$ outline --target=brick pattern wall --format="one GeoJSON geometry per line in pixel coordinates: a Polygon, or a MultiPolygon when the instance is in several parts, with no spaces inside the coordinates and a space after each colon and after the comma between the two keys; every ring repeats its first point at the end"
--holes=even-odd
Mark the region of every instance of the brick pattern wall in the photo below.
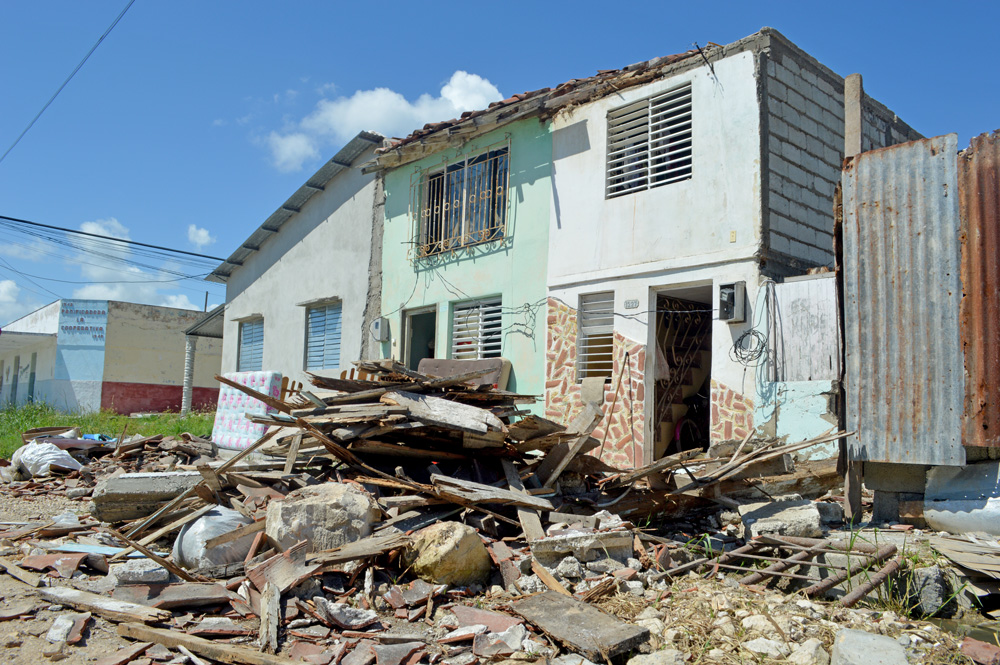
{"type": "Polygon", "coordinates": [[[843,82],[780,49],[773,49],[767,62],[766,99],[768,135],[765,146],[768,153],[768,168],[765,196],[769,211],[770,247],[773,252],[790,257],[808,266],[833,264],[833,195],[840,178],[844,141],[843,82]]]}
{"type": "MultiPolygon", "coordinates": [[[[605,384],[603,409],[606,413],[592,435],[606,444],[601,448],[591,454],[599,455],[604,462],[618,468],[633,468],[643,463],[644,428],[644,380],[646,356],[645,346],[615,332],[613,344],[614,361],[612,381],[605,384]],[[622,379],[616,402],[614,393],[619,384],[619,375],[622,379]],[[626,368],[626,354],[629,362],[626,368]]],[[[568,424],[583,407],[581,388],[576,379],[577,310],[550,297],[547,310],[545,417],[554,421],[568,424]]]]}
{"type": "Polygon", "coordinates": [[[862,132],[862,151],[869,151],[922,138],[922,136],[903,122],[890,111],[879,104],[866,95],[862,110],[863,119],[862,132]]]}
{"type": "Polygon", "coordinates": [[[754,426],[753,416],[754,402],[740,393],[727,386],[713,379],[711,383],[711,444],[733,440],[742,440],[754,426]]]}

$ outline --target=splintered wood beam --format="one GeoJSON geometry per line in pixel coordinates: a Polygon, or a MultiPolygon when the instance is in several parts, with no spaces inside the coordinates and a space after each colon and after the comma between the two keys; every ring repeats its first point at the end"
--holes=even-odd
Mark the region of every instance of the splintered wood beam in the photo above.
{"type": "Polygon", "coordinates": [[[115,599],[89,592],[65,587],[50,587],[42,589],[39,593],[43,599],[52,603],[69,606],[79,610],[88,611],[113,621],[120,622],[125,621],[130,622],[153,623],[168,621],[172,616],[172,612],[165,609],[159,609],[131,602],[115,599]]]}
{"type": "Polygon", "coordinates": [[[301,661],[285,657],[262,653],[246,647],[216,642],[174,630],[155,628],[135,623],[123,623],[118,626],[118,635],[132,639],[153,642],[169,648],[178,648],[182,646],[197,654],[216,661],[236,665],[301,665],[301,661]]]}
{"type": "Polygon", "coordinates": [[[420,395],[403,391],[393,391],[382,396],[381,401],[386,404],[402,406],[408,409],[410,417],[425,423],[477,434],[485,434],[489,431],[503,432],[507,430],[501,420],[488,410],[432,396],[420,395]]]}
{"type": "Polygon", "coordinates": [[[192,575],[176,564],[156,554],[144,546],[122,534],[111,527],[105,527],[105,531],[132,548],[138,551],[153,561],[165,568],[170,572],[186,581],[193,582],[198,582],[203,581],[205,579],[192,575]]]}

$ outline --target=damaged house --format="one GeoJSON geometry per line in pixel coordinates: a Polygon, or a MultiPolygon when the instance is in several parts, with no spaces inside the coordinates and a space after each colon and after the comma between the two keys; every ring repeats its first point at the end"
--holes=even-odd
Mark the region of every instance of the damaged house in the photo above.
{"type": "MultiPolygon", "coordinates": [[[[382,312],[392,332],[383,337],[382,356],[402,359],[413,369],[421,358],[506,358],[517,392],[545,394],[544,416],[567,423],[590,401],[604,406],[606,414],[595,431],[604,461],[623,468],[647,464],[691,440],[718,442],[742,439],[751,432],[799,441],[836,425],[841,357],[833,275],[805,276],[809,270],[833,266],[833,205],[844,149],[844,80],[774,30],[768,28],[725,47],[714,45],[518,95],[451,121],[428,125],[382,151],[365,170],[385,173],[386,193],[382,312]]],[[[876,148],[920,137],[874,98],[863,98],[863,134],[866,148],[876,148]]],[[[828,457],[837,453],[832,443],[818,453],[828,457]]]]}

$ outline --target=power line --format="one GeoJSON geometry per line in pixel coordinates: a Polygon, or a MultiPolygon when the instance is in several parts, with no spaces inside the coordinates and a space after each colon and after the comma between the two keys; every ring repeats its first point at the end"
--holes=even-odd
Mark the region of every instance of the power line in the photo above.
{"type": "Polygon", "coordinates": [[[84,57],[31,121],[0,158],[0,164],[32,127],[35,123],[61,92],[75,75],[82,67],[97,48],[104,40],[123,17],[130,7],[134,4],[135,0],[129,0],[129,2],[112,23],[91,48],[84,57]]]}
{"type": "Polygon", "coordinates": [[[0,215],[0,220],[5,220],[11,222],[60,231],[70,234],[83,236],[135,246],[205,259],[222,262],[226,259],[207,255],[134,241],[117,238],[61,227],[54,226],[8,216],[0,215]]]}

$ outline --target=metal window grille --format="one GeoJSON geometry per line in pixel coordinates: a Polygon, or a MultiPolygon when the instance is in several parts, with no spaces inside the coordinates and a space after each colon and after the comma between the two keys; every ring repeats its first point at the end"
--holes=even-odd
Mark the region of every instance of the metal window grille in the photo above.
{"type": "Polygon", "coordinates": [[[243,372],[248,371],[262,371],[263,341],[263,318],[240,323],[240,338],[237,371],[243,372]]]}
{"type": "Polygon", "coordinates": [[[635,102],[610,112],[608,118],[607,172],[606,195],[611,198],[691,178],[693,171],[692,132],[692,91],[689,83],[661,94],[635,102]]]}
{"type": "Polygon", "coordinates": [[[307,311],[306,340],[306,370],[313,370],[335,368],[340,367],[340,354],[342,327],[342,303],[338,302],[319,306],[309,307],[307,311]]]}
{"type": "Polygon", "coordinates": [[[501,298],[455,305],[452,324],[452,359],[472,359],[495,358],[501,356],[502,334],[502,315],[501,298]]]}
{"type": "Polygon", "coordinates": [[[593,377],[611,378],[613,371],[613,335],[614,313],[614,291],[581,295],[578,317],[577,373],[578,379],[593,377]]]}
{"type": "Polygon", "coordinates": [[[503,145],[420,174],[411,188],[411,206],[414,211],[416,257],[421,258],[504,238],[508,199],[507,192],[509,177],[509,145],[503,145]]]}

